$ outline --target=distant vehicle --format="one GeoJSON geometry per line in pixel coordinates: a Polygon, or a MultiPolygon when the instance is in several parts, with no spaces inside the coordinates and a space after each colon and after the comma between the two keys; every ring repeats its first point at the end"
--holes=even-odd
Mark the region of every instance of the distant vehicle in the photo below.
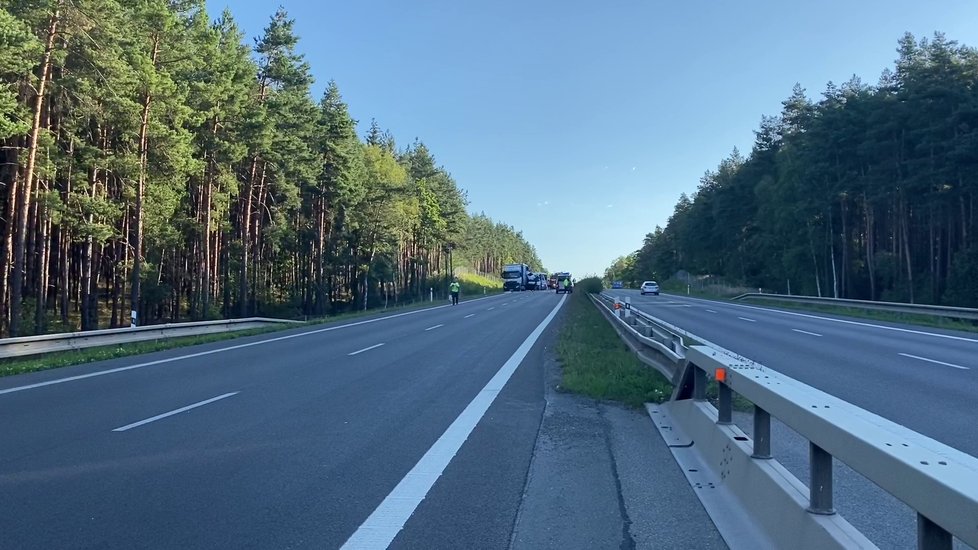
{"type": "Polygon", "coordinates": [[[557,280],[556,294],[564,292],[573,293],[573,280],[570,273],[566,272],[561,272],[556,274],[557,280]],[[565,290],[564,286],[564,281],[566,280],[570,281],[570,283],[565,290]]]}
{"type": "Polygon", "coordinates": [[[538,275],[532,272],[528,272],[527,281],[525,285],[524,290],[537,290],[537,285],[538,275]]]}
{"type": "Polygon", "coordinates": [[[623,282],[621,281],[613,281],[612,284],[611,288],[614,289],[623,289],[623,282]]]}
{"type": "Polygon", "coordinates": [[[548,285],[550,289],[556,289],[557,287],[558,280],[557,279],[557,274],[555,273],[549,277],[548,285]]]}
{"type": "Polygon", "coordinates": [[[503,280],[503,287],[504,291],[521,291],[526,290],[529,282],[529,277],[531,273],[528,265],[524,264],[510,264],[504,266],[502,270],[501,276],[503,280]]]}
{"type": "Polygon", "coordinates": [[[538,284],[537,288],[540,290],[547,290],[549,285],[546,276],[542,276],[538,278],[538,284]]]}
{"type": "Polygon", "coordinates": [[[640,289],[641,295],[652,294],[658,296],[660,292],[659,285],[654,281],[646,281],[642,283],[640,289]]]}

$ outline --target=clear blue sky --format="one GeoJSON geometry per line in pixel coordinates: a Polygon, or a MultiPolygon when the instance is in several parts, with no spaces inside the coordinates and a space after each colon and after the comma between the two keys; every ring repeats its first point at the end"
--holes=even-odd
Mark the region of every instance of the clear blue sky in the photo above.
{"type": "Polygon", "coordinates": [[[457,0],[279,0],[209,0],[209,10],[216,16],[227,5],[246,34],[257,37],[279,4],[295,19],[300,46],[316,77],[317,100],[328,80],[335,79],[363,133],[372,117],[395,135],[401,147],[420,137],[468,193],[472,213],[482,211],[523,231],[549,270],[571,270],[576,276],[601,272],[618,256],[638,249],[645,234],[666,222],[680,193],[694,191],[702,174],[737,147],[747,155],[762,114],[775,115],[797,81],[816,97],[828,81],[843,82],[855,74],[872,84],[893,63],[897,39],[908,30],[919,38],[940,31],[964,44],[978,46],[978,3],[974,0],[808,0],[804,1],[526,0],[461,1],[457,0]]]}

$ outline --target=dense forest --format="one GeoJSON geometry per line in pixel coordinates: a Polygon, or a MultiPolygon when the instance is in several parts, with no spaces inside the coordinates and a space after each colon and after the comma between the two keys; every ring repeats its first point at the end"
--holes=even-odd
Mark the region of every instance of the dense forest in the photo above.
{"type": "Polygon", "coordinates": [[[280,8],[251,48],[228,11],[217,21],[209,20],[203,0],[0,0],[0,269],[0,336],[129,325],[131,309],[138,312],[138,324],[259,314],[277,316],[320,315],[377,304],[385,294],[406,301],[441,287],[452,270],[497,274],[501,264],[520,260],[542,269],[536,253],[519,232],[482,214],[469,216],[465,192],[420,140],[402,148],[375,121],[361,137],[335,82],[330,82],[319,102],[312,97],[312,70],[298,51],[292,20],[280,8]]]}
{"type": "Polygon", "coordinates": [[[681,196],[667,224],[646,235],[642,249],[620,259],[608,270],[620,279],[640,281],[654,276],[664,279],[682,270],[697,276],[783,292],[845,298],[936,303],[978,307],[978,248],[975,201],[978,190],[978,52],[937,34],[931,39],[917,40],[909,34],[900,39],[895,69],[886,69],[874,87],[854,77],[840,86],[831,83],[816,101],[797,85],[778,116],[762,118],[752,150],[746,159],[736,150],[703,176],[693,196],[681,196]]]}

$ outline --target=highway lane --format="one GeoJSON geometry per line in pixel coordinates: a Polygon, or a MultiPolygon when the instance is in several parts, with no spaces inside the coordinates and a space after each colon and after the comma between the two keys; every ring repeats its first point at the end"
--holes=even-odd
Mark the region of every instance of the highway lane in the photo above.
{"type": "MultiPolygon", "coordinates": [[[[561,299],[550,293],[526,293],[476,301],[397,318],[284,339],[279,334],[251,339],[265,343],[110,374],[0,394],[0,500],[3,546],[16,548],[171,547],[200,548],[337,547],[347,539],[407,473],[561,299]],[[231,393],[235,394],[122,432],[112,430],[231,393]]],[[[524,366],[517,370],[472,437],[492,452],[480,485],[480,511],[449,522],[449,532],[480,547],[507,546],[543,408],[541,374],[524,366]]],[[[0,391],[117,367],[231,347],[226,343],[4,379],[0,391]]],[[[429,520],[425,523],[445,531],[447,519],[429,520]]],[[[410,532],[426,541],[426,529],[411,528],[410,532]]]]}
{"type": "Polygon", "coordinates": [[[978,457],[978,408],[978,334],[827,315],[783,311],[775,308],[719,302],[672,295],[642,296],[636,291],[615,290],[608,295],[630,296],[634,306],[746,357],[965,452],[978,457]]]}

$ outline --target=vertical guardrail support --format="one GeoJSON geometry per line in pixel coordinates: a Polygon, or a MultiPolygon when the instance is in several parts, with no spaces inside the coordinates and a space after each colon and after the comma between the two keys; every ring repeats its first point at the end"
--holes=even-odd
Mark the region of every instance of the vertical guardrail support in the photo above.
{"type": "Polygon", "coordinates": [[[707,383],[705,371],[695,366],[693,368],[693,399],[697,401],[706,401],[706,393],[707,383]]]}
{"type": "Polygon", "coordinates": [[[717,424],[726,425],[732,424],[732,414],[733,396],[731,388],[723,382],[718,382],[718,417],[717,424]]]}
{"type": "Polygon", "coordinates": [[[678,355],[683,358],[685,357],[685,349],[683,345],[682,338],[675,334],[671,334],[671,347],[674,353],[678,355]]]}
{"type": "Polygon", "coordinates": [[[953,546],[953,539],[950,533],[923,515],[917,512],[917,526],[918,542],[917,546],[918,550],[951,550],[953,546]]]}
{"type": "Polygon", "coordinates": [[[770,438],[771,428],[771,420],[770,413],[758,406],[754,404],[754,411],[753,424],[754,428],[753,439],[753,449],[752,458],[759,459],[772,459],[770,438]]]}
{"type": "Polygon", "coordinates": [[[810,442],[810,503],[808,511],[815,514],[826,515],[835,514],[833,503],[833,458],[829,453],[814,443],[810,442]]]}

